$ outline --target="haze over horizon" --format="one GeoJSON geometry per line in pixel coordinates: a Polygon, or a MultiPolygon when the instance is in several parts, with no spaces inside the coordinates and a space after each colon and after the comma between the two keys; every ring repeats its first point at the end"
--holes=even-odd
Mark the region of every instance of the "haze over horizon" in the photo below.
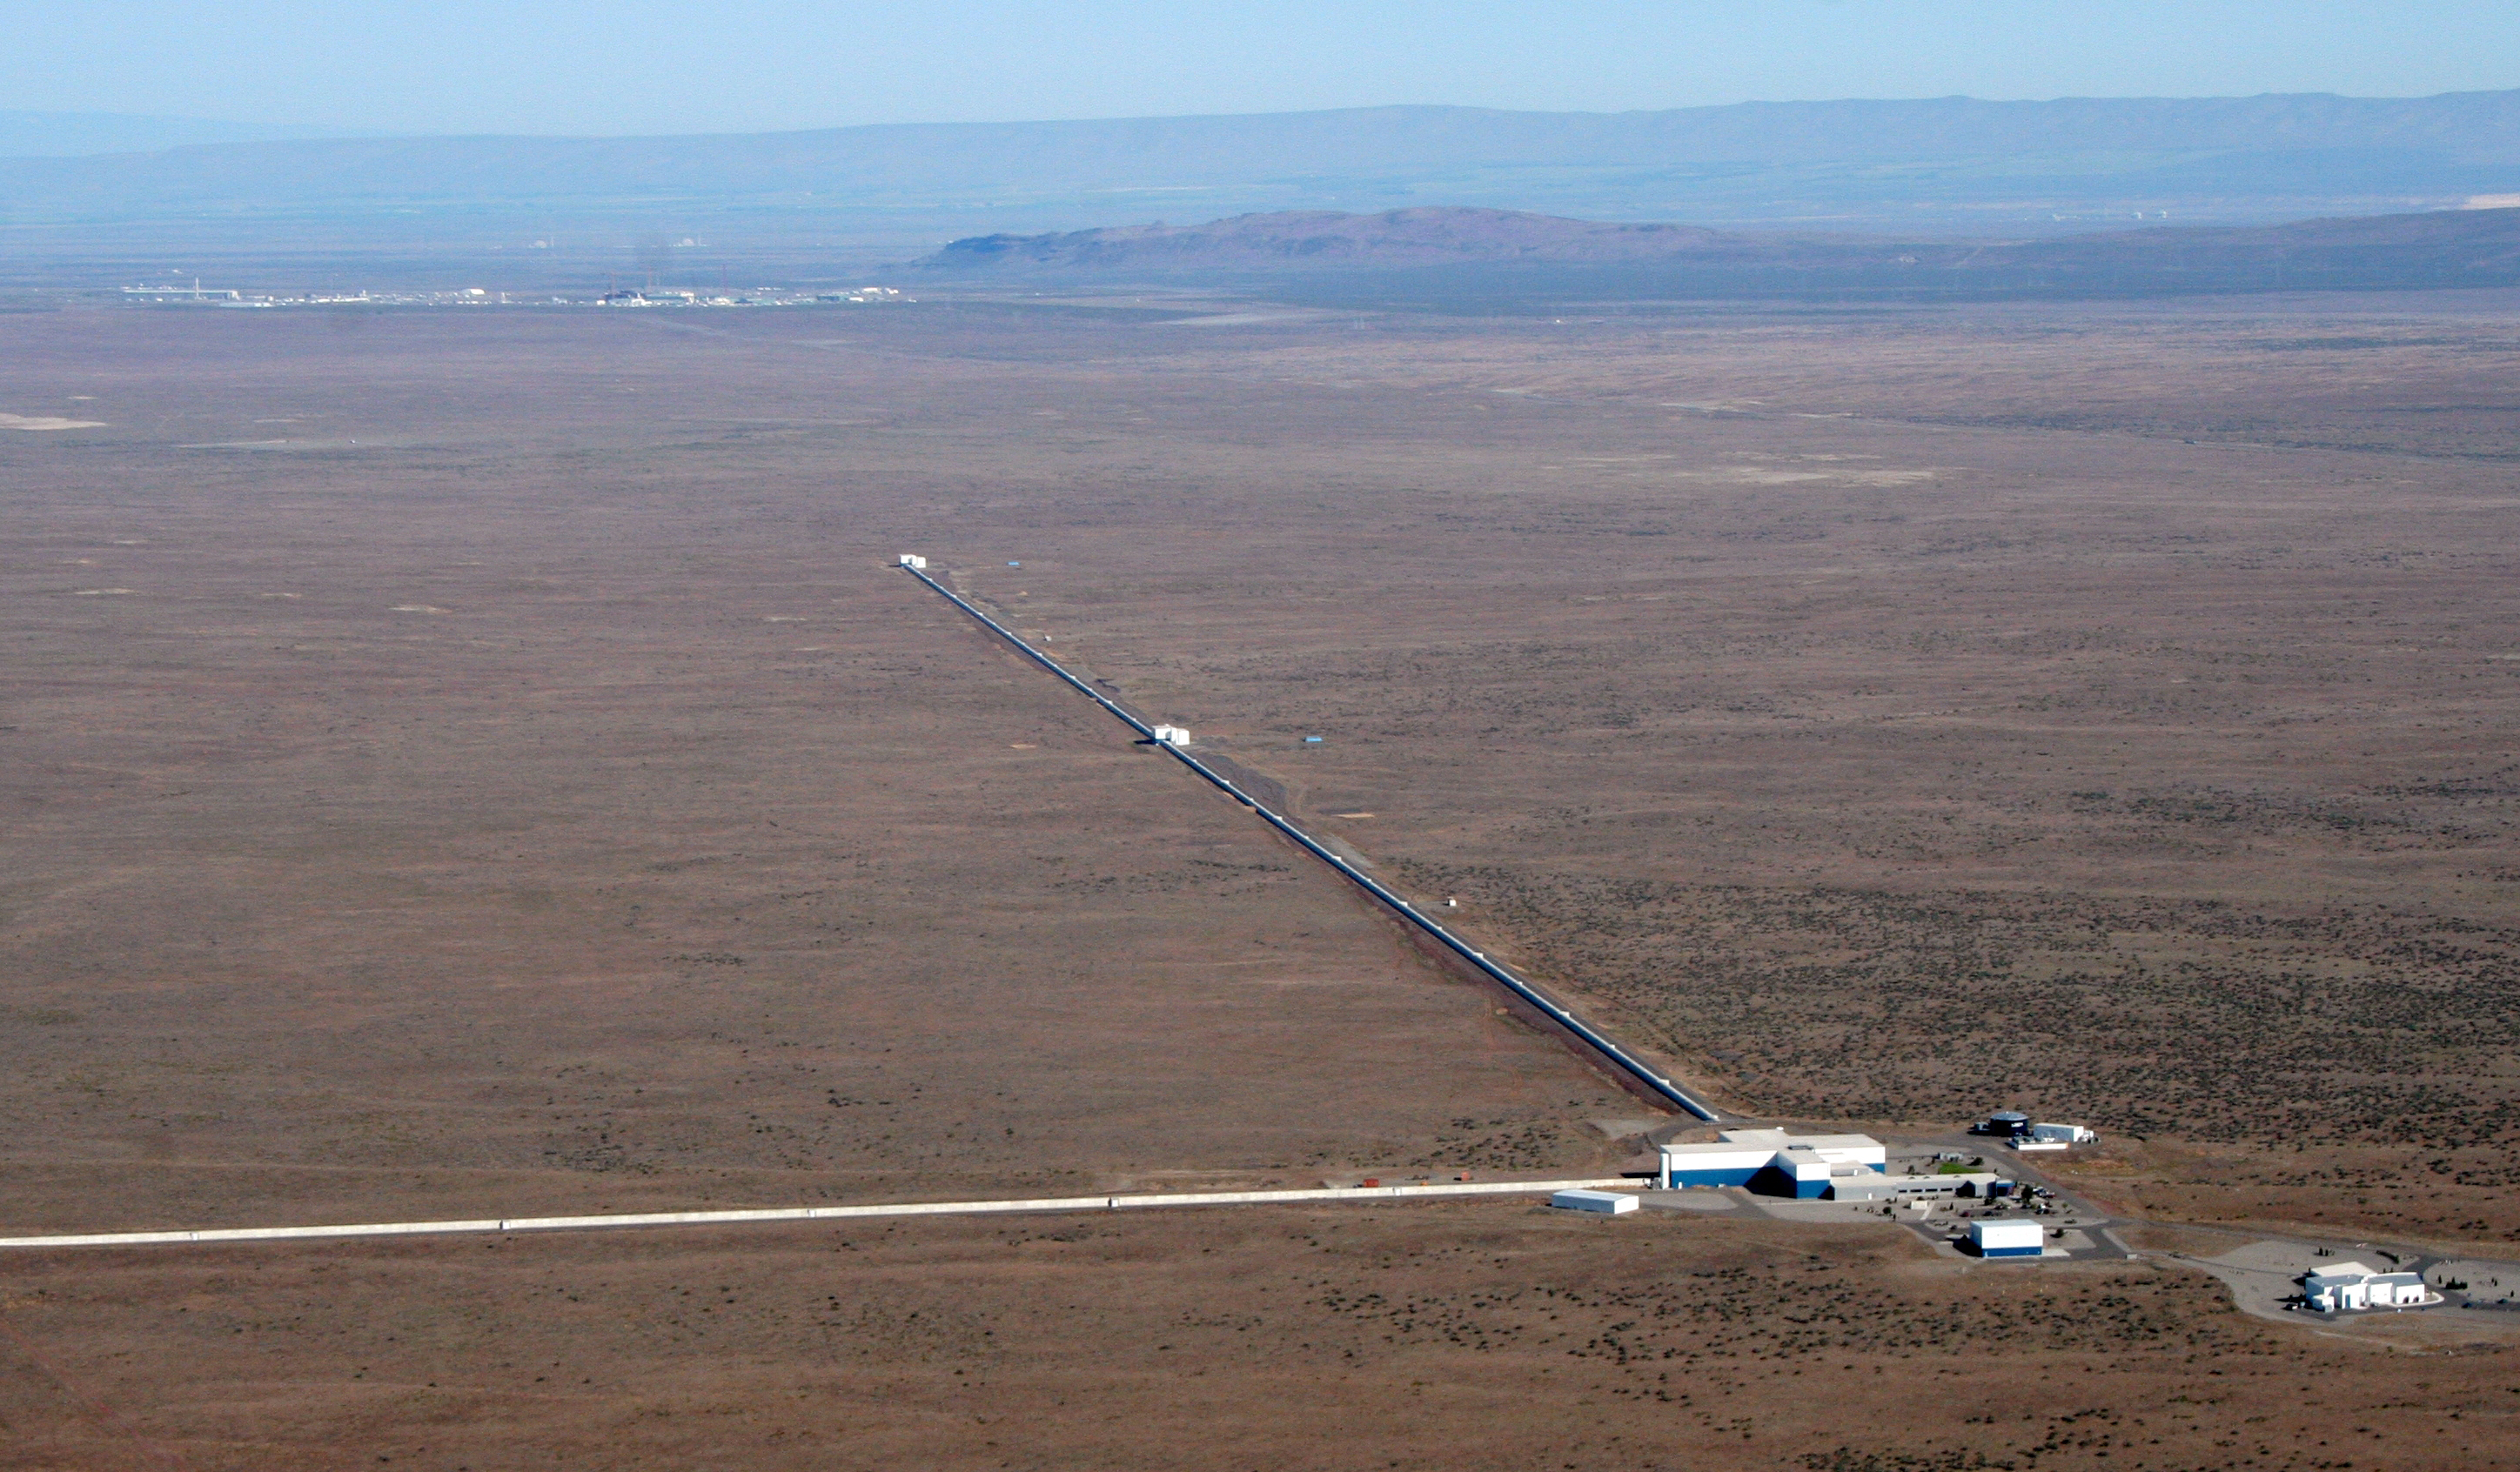
{"type": "Polygon", "coordinates": [[[784,0],[544,5],[517,15],[472,1],[371,7],[349,21],[295,0],[252,0],[215,13],[174,0],[107,0],[73,19],[34,18],[0,59],[0,230],[16,254],[6,282],[92,288],[216,257],[247,282],[275,286],[390,268],[397,281],[482,274],[473,258],[551,249],[529,273],[508,261],[498,279],[582,281],[623,252],[697,251],[685,273],[854,272],[924,256],[949,240],[1312,210],[1371,214],[1407,205],[1516,210],[1582,219],[1924,236],[2054,236],[2145,223],[2244,225],[2445,209],[2520,191],[2520,70],[2499,7],[2453,3],[2409,27],[2394,8],[2351,0],[2278,6],[2255,0],[2023,8],[1967,0],[1779,0],[1778,4],[1291,5],[1262,19],[1211,4],[1118,3],[1080,17],[1012,0],[824,8],[784,0]]]}
{"type": "Polygon", "coordinates": [[[596,136],[787,131],[883,123],[993,122],[1238,115],[1414,104],[1542,112],[1623,112],[1767,101],[2219,97],[2304,93],[2407,97],[2520,86],[2507,8],[2475,0],[2430,7],[2418,27],[2395,5],[2237,0],[2023,8],[1990,3],[1799,0],[1781,5],[1333,5],[1306,0],[1258,16],[1238,7],[1127,0],[1081,15],[1010,0],[820,7],[788,0],[544,5],[523,13],[475,1],[370,6],[353,15],[297,0],[255,0],[215,9],[180,0],[113,0],[18,21],[0,77],[18,112],[184,121],[260,136],[508,134],[596,136]]]}

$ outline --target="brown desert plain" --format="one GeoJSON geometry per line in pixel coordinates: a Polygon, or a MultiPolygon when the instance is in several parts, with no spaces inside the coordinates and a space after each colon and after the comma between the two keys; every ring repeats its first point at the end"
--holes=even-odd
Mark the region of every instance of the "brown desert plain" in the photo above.
{"type": "MultiPolygon", "coordinates": [[[[980,294],[889,307],[783,311],[68,309],[0,313],[0,1229],[22,1233],[1616,1173],[1635,1146],[1591,1124],[1653,1111],[1312,862],[888,563],[902,551],[1147,713],[1179,722],[1397,886],[1741,1115],[1927,1137],[2007,1104],[2103,1132],[2059,1177],[2128,1216],[2511,1255],[2520,1185],[2520,292],[1841,310],[1676,309],[1486,319],[980,294]]],[[[1582,1220],[1515,1199],[10,1254],[0,1258],[0,1466],[15,1469],[960,1468],[2415,1469],[2520,1465],[2515,1333],[2408,1319],[2353,1336],[2241,1316],[2221,1284],[2173,1260],[1974,1264],[1893,1229],[1662,1211],[1582,1220]]]]}

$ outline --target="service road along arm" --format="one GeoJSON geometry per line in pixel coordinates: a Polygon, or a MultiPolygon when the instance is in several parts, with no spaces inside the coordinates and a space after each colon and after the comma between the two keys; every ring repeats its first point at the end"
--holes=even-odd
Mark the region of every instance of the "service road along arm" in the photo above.
{"type": "Polygon", "coordinates": [[[936,579],[905,562],[902,569],[961,608],[1037,664],[1089,698],[1360,887],[1401,916],[1560,1025],[1604,1059],[1659,1096],[1699,1119],[1719,1120],[1719,1111],[1687,1093],[1513,972],[1491,959],[1300,829],[1283,816],[1274,813],[1182,747],[1156,740],[1153,730],[936,579]]]}
{"type": "Polygon", "coordinates": [[[932,1202],[611,1215],[40,1235],[0,1238],[0,1249],[45,1249],[312,1240],[470,1233],[500,1233],[685,1226],[718,1226],[927,1216],[1121,1210],[1144,1208],[1326,1202],[1349,1203],[1428,1198],[1545,1194],[1567,1189],[1635,1188],[1642,1182],[1617,1178],[1568,1181],[1454,1182],[1340,1188],[1114,1195],[952,1202],[932,1202]]]}

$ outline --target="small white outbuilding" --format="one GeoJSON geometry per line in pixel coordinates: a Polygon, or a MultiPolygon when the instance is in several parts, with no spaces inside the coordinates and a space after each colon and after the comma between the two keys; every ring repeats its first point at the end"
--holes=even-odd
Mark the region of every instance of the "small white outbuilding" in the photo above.
{"type": "Polygon", "coordinates": [[[1599,1214],[1616,1215],[1639,1210],[1639,1199],[1632,1193],[1594,1189],[1575,1188],[1556,1191],[1551,1196],[1550,1205],[1557,1209],[1599,1214]]]}
{"type": "Polygon", "coordinates": [[[923,570],[927,564],[926,558],[922,556],[915,554],[901,554],[899,558],[899,565],[916,570],[923,570]]]}
{"type": "Polygon", "coordinates": [[[1153,728],[1153,737],[1156,741],[1176,747],[1186,748],[1191,742],[1192,735],[1188,728],[1168,725],[1159,725],[1153,728]]]}

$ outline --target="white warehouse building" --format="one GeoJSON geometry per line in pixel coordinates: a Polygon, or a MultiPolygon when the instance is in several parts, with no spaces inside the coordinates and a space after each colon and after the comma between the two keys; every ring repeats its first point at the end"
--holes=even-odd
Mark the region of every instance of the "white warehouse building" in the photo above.
{"type": "Polygon", "coordinates": [[[1830,1194],[1832,1179],[1886,1174],[1886,1147],[1865,1135],[1792,1136],[1779,1129],[1723,1130],[1715,1142],[1659,1144],[1658,1184],[1666,1189],[1698,1186],[1742,1186],[1766,1194],[1818,1198],[1830,1194]]]}
{"type": "Polygon", "coordinates": [[[1607,1215],[1624,1214],[1638,1210],[1639,1202],[1632,1192],[1580,1188],[1571,1188],[1553,1192],[1549,1204],[1557,1209],[1607,1215]]]}
{"type": "Polygon", "coordinates": [[[2385,1308],[2418,1307],[2442,1301],[2430,1292],[2420,1272],[2381,1272],[2360,1262],[2348,1261],[2302,1276],[2304,1305],[2315,1312],[2331,1313],[2385,1308]]]}

